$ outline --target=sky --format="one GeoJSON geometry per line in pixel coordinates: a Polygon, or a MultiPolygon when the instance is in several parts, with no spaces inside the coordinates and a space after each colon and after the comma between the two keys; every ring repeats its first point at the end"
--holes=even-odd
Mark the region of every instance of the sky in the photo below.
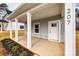
{"type": "Polygon", "coordinates": [[[9,10],[13,11],[14,10],[22,3],[6,3],[8,6],[9,10]]]}

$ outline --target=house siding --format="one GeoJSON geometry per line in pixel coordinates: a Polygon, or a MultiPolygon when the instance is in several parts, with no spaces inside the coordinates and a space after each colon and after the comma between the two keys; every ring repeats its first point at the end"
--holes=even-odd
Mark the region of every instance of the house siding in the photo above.
{"type": "MultiPolygon", "coordinates": [[[[25,23],[18,23],[17,28],[19,30],[25,30],[23,29],[20,29],[21,24],[23,27],[24,25],[24,29],[25,27],[24,24],[25,23]]],[[[5,28],[5,30],[10,30],[10,24],[11,23],[6,24],[7,26],[5,28]]],[[[11,29],[14,30],[15,30],[15,25],[16,27],[15,22],[12,22],[12,28],[11,29]]]]}
{"type": "Polygon", "coordinates": [[[60,20],[61,24],[61,31],[60,29],[61,33],[61,37],[60,35],[61,39],[61,40],[59,41],[64,42],[65,37],[64,33],[65,35],[65,25],[64,18],[63,18],[60,20]]]}
{"type": "Polygon", "coordinates": [[[64,26],[63,18],[62,20],[60,15],[56,15],[58,16],[54,16],[42,19],[32,21],[32,36],[38,37],[41,38],[48,39],[48,21],[61,20],[61,40],[59,40],[63,42],[64,40],[64,28],[63,30],[64,26]],[[34,29],[33,24],[35,23],[40,23],[40,34],[34,34],[34,29]]]}

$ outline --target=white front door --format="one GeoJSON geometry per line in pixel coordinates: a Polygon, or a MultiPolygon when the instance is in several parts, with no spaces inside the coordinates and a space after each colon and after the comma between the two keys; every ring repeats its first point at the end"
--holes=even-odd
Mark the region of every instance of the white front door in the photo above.
{"type": "Polygon", "coordinates": [[[49,21],[48,24],[48,39],[50,40],[54,40],[58,41],[59,39],[59,21],[49,21]]]}

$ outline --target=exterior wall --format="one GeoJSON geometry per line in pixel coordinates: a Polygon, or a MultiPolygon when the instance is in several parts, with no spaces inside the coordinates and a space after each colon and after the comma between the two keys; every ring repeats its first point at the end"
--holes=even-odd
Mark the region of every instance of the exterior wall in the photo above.
{"type": "Polygon", "coordinates": [[[65,25],[64,18],[62,18],[61,21],[61,30],[60,28],[61,32],[61,42],[64,42],[65,36],[64,38],[65,30],[65,25]]]}
{"type": "Polygon", "coordinates": [[[61,40],[63,43],[64,39],[64,28],[63,30],[64,26],[63,23],[64,25],[63,20],[62,22],[63,18],[62,21],[61,19],[61,16],[59,15],[55,16],[42,19],[32,21],[32,36],[43,38],[48,39],[48,21],[52,21],[55,20],[61,20],[61,35],[61,40]],[[40,23],[40,34],[34,34],[34,30],[33,25],[35,23],[40,23]]]}
{"type": "Polygon", "coordinates": [[[25,28],[24,31],[25,38],[27,38],[27,23],[24,23],[25,28]]]}
{"type": "MultiPolygon", "coordinates": [[[[17,28],[19,30],[23,30],[25,29],[20,29],[20,26],[23,25],[25,27],[23,23],[18,23],[17,28]]],[[[6,28],[4,29],[6,30],[10,30],[10,23],[8,23],[6,28]]],[[[12,30],[15,30],[15,22],[12,22],[12,30]]]]}

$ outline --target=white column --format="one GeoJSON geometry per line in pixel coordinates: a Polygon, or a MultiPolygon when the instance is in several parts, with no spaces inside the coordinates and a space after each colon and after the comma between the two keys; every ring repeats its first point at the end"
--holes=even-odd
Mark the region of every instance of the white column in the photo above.
{"type": "Polygon", "coordinates": [[[19,39],[18,36],[18,19],[15,18],[15,40],[17,43],[19,39]]]}
{"type": "Polygon", "coordinates": [[[31,15],[28,11],[27,14],[27,48],[31,48],[31,15]]]}
{"type": "Polygon", "coordinates": [[[9,26],[10,33],[10,37],[12,40],[12,22],[10,20],[9,22],[10,28],[9,26]]]}
{"type": "Polygon", "coordinates": [[[74,45],[76,44],[75,41],[76,40],[75,37],[75,15],[74,4],[68,3],[66,4],[65,5],[65,56],[75,56],[76,51],[75,53],[76,46],[74,45]]]}

